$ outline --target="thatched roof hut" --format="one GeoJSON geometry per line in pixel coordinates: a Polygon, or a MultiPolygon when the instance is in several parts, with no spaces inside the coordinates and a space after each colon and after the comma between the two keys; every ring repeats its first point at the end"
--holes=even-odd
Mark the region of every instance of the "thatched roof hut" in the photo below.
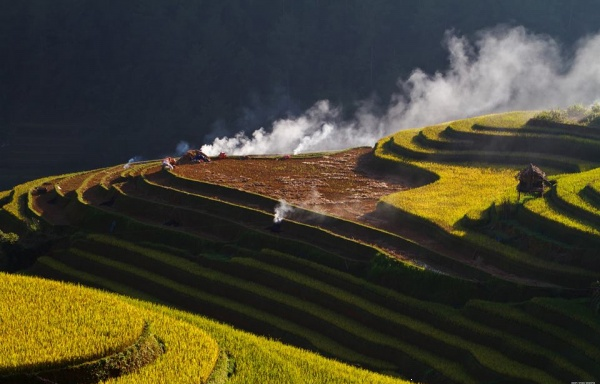
{"type": "Polygon", "coordinates": [[[202,162],[211,162],[210,158],[206,155],[200,150],[192,149],[193,150],[188,150],[183,156],[182,155],[178,161],[177,159],[177,165],[189,164],[193,163],[202,162]]]}
{"type": "Polygon", "coordinates": [[[517,174],[516,179],[520,182],[517,186],[517,190],[519,193],[519,200],[520,198],[520,193],[523,192],[523,193],[536,194],[540,196],[543,195],[545,187],[551,187],[552,183],[548,180],[545,173],[538,167],[530,163],[527,167],[522,170],[517,174]]]}

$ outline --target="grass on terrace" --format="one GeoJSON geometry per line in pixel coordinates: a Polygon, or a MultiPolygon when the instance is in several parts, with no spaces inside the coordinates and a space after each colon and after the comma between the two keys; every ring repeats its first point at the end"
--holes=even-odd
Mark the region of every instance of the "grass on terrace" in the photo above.
{"type": "Polygon", "coordinates": [[[568,203],[596,215],[600,215],[600,209],[586,200],[582,198],[581,193],[584,188],[588,185],[592,186],[596,185],[600,187],[600,167],[586,172],[575,174],[562,175],[557,179],[560,181],[556,186],[556,192],[559,197],[568,203]]]}
{"type": "MultiPolygon", "coordinates": [[[[453,226],[464,213],[483,206],[488,206],[498,198],[506,197],[509,192],[515,189],[516,183],[514,176],[519,169],[514,167],[482,167],[476,164],[455,165],[411,160],[403,158],[385,150],[383,143],[387,141],[389,136],[380,140],[376,154],[382,158],[410,163],[421,168],[427,169],[439,175],[439,180],[426,186],[389,195],[386,199],[411,212],[418,212],[433,218],[436,223],[448,228],[453,226]],[[444,208],[437,210],[438,205],[444,208]]],[[[533,112],[515,112],[505,114],[476,117],[452,122],[452,127],[457,130],[469,130],[473,124],[478,124],[499,127],[522,127],[535,113],[533,112]]],[[[445,128],[449,123],[444,123],[433,126],[415,129],[400,131],[392,135],[394,142],[402,145],[415,146],[411,142],[412,138],[417,131],[437,130],[445,128]]]]}
{"type": "MultiPolygon", "coordinates": [[[[464,235],[464,230],[457,224],[464,215],[474,211],[481,211],[496,203],[504,201],[516,201],[517,196],[516,189],[517,182],[515,177],[520,168],[504,166],[482,166],[478,164],[451,164],[408,160],[385,150],[383,143],[389,139],[384,137],[379,143],[376,154],[383,158],[408,163],[431,171],[439,176],[439,180],[422,187],[396,193],[386,196],[381,200],[402,210],[422,217],[457,235],[464,235]]],[[[474,124],[504,128],[514,128],[517,132],[536,112],[513,112],[504,114],[489,115],[452,122],[452,127],[457,130],[467,131],[474,124]]],[[[409,143],[417,130],[398,131],[393,136],[394,142],[401,144],[409,143]]],[[[561,177],[559,185],[578,185],[585,180],[577,174],[567,177],[561,177]]],[[[443,124],[421,129],[428,130],[447,126],[447,124],[443,124]]],[[[534,205],[543,204],[537,201],[534,205]]]]}
{"type": "MultiPolygon", "coordinates": [[[[597,278],[597,274],[592,271],[569,265],[548,263],[529,254],[521,249],[500,243],[493,238],[477,231],[469,230],[461,220],[464,216],[471,222],[483,219],[488,209],[494,204],[498,207],[504,204],[517,202],[516,181],[515,177],[522,166],[480,164],[476,163],[438,162],[411,159],[394,152],[386,143],[405,148],[411,151],[436,153],[431,149],[423,149],[413,139],[418,131],[428,131],[433,139],[442,128],[450,124],[455,131],[471,131],[472,125],[500,128],[506,134],[513,130],[515,135],[528,135],[518,131],[522,128],[528,130],[527,123],[537,112],[512,112],[502,114],[482,116],[406,131],[400,131],[379,141],[376,151],[378,157],[434,173],[439,179],[419,188],[399,192],[383,197],[381,201],[426,222],[430,222],[452,235],[478,247],[503,255],[504,260],[496,260],[504,266],[532,268],[556,283],[560,283],[556,276],[568,277],[570,284],[597,278]]],[[[547,223],[555,230],[560,231],[561,225],[594,236],[600,236],[600,231],[594,225],[584,222],[578,214],[570,214],[556,208],[547,196],[542,199],[523,198],[524,209],[547,223]]],[[[599,164],[570,158],[561,159],[558,153],[554,158],[575,165],[580,169],[591,169],[591,171],[569,175],[552,175],[553,170],[546,169],[550,177],[557,180],[559,198],[563,198],[569,203],[594,213],[598,210],[581,199],[569,195],[586,183],[591,185],[588,189],[592,193],[597,171],[592,170],[599,164]]],[[[459,159],[461,151],[445,151],[459,159]]],[[[546,157],[552,161],[554,155],[546,157]]]]}
{"type": "Polygon", "coordinates": [[[0,333],[2,339],[0,357],[0,373],[13,372],[24,366],[33,366],[43,368],[87,361],[112,354],[134,343],[141,334],[144,326],[144,320],[135,308],[109,296],[99,298],[74,286],[44,281],[40,279],[31,279],[25,283],[23,278],[11,275],[0,274],[0,333]]]}
{"type": "MultiPolygon", "coordinates": [[[[552,178],[557,181],[556,186],[556,198],[564,202],[567,206],[588,214],[591,216],[597,216],[600,220],[600,209],[592,203],[582,197],[582,192],[587,185],[593,185],[600,180],[600,168],[596,168],[585,172],[570,174],[558,175],[552,178]]],[[[524,203],[525,207],[532,212],[551,221],[559,223],[567,227],[595,236],[600,236],[600,230],[595,224],[585,220],[582,214],[574,213],[567,208],[567,212],[553,204],[553,199],[531,199],[524,203]]]]}
{"type": "Polygon", "coordinates": [[[456,232],[455,225],[467,212],[486,209],[495,201],[500,201],[508,196],[514,191],[515,176],[515,169],[506,168],[476,167],[445,165],[437,163],[419,163],[439,175],[440,179],[434,183],[421,187],[393,194],[383,197],[382,201],[392,205],[404,211],[423,217],[448,230],[456,232]]]}
{"type": "Polygon", "coordinates": [[[12,199],[5,204],[2,209],[14,217],[23,222],[31,225],[31,220],[26,212],[29,202],[28,195],[30,190],[41,185],[45,182],[50,182],[56,179],[56,177],[46,177],[48,178],[37,179],[26,183],[20,184],[14,187],[13,192],[12,199]]]}
{"type": "Polygon", "coordinates": [[[527,201],[525,205],[528,210],[543,217],[547,220],[554,221],[573,229],[596,236],[600,236],[600,230],[595,226],[586,222],[581,220],[577,217],[570,216],[558,210],[545,199],[534,199],[527,201]]]}
{"type": "Polygon", "coordinates": [[[0,274],[0,290],[2,297],[0,311],[2,342],[0,346],[0,374],[10,374],[26,368],[29,363],[52,365],[55,361],[65,363],[90,359],[110,353],[134,342],[141,332],[145,320],[150,323],[154,333],[165,345],[165,353],[153,362],[134,373],[105,381],[113,384],[162,382],[177,383],[207,383],[219,356],[225,360],[225,369],[209,383],[327,383],[338,384],[367,383],[400,384],[406,381],[354,367],[272,340],[252,335],[202,317],[163,306],[79,286],[31,277],[0,274]],[[52,342],[52,348],[44,349],[45,341],[52,342]],[[60,352],[67,357],[59,357],[60,352]]]}
{"type": "Polygon", "coordinates": [[[595,192],[595,193],[600,195],[600,178],[589,183],[590,188],[595,192]]]}
{"type": "MultiPolygon", "coordinates": [[[[401,381],[360,370],[258,337],[235,331],[231,328],[187,313],[131,299],[122,299],[117,305],[128,302],[139,311],[128,317],[151,321],[160,337],[165,341],[168,353],[153,364],[134,375],[117,379],[110,382],[154,382],[160,378],[171,378],[172,382],[206,382],[219,354],[225,352],[235,360],[235,373],[227,382],[234,383],[259,382],[264,383],[296,382],[333,383],[373,382],[384,383],[397,383],[401,381]],[[202,336],[206,330],[219,343],[207,341],[202,336]],[[202,352],[209,356],[209,360],[198,360],[202,352]]],[[[464,214],[485,210],[493,203],[516,199],[515,175],[519,168],[483,166],[475,164],[446,164],[407,160],[388,152],[380,145],[377,150],[379,156],[408,163],[435,173],[439,176],[438,180],[425,186],[383,197],[383,201],[410,213],[431,221],[451,233],[473,239],[475,235],[464,230],[459,223],[464,214]]],[[[468,129],[474,122],[488,126],[517,128],[524,125],[530,115],[520,113],[493,115],[459,121],[453,127],[468,129]]],[[[597,170],[581,174],[556,176],[563,183],[558,193],[563,197],[575,194],[588,184],[599,186],[595,179],[597,170]]],[[[474,345],[475,354],[501,365],[498,370],[508,370],[512,373],[520,371],[522,367],[509,365],[493,353],[474,345]]],[[[522,315],[519,311],[507,311],[505,307],[494,304],[498,310],[506,313],[509,322],[522,315]]],[[[396,141],[406,140],[415,134],[415,130],[395,134],[396,141]]],[[[534,208],[546,200],[536,199],[526,203],[534,208]]],[[[538,377],[543,372],[526,370],[538,377]]],[[[0,326],[5,319],[0,310],[0,326]]],[[[333,288],[323,287],[329,292],[333,292],[333,288]]],[[[33,301],[34,305],[46,302],[42,301],[33,301]]],[[[578,199],[569,202],[580,204],[578,199]]],[[[78,324],[79,319],[69,322],[78,324]]],[[[555,364],[560,365],[562,361],[556,360],[555,364]]],[[[552,214],[541,212],[551,218],[552,214]]],[[[518,250],[513,250],[518,258],[518,250]]],[[[564,364],[565,369],[573,369],[564,364]]],[[[594,348],[592,355],[598,353],[594,348]]],[[[22,211],[23,206],[15,211],[22,211]]],[[[486,241],[480,238],[476,241],[486,241]]]]}
{"type": "Polygon", "coordinates": [[[276,341],[234,329],[228,325],[215,322],[193,314],[156,305],[146,302],[139,302],[129,298],[136,304],[184,321],[203,329],[213,336],[218,342],[220,346],[231,358],[235,359],[235,373],[228,379],[227,384],[266,383],[264,384],[295,383],[361,384],[366,383],[391,384],[400,384],[412,382],[375,373],[314,354],[301,349],[286,345],[276,341]]]}
{"type": "Polygon", "coordinates": [[[119,352],[132,345],[141,336],[145,322],[149,323],[152,331],[164,345],[165,353],[156,360],[135,373],[112,379],[110,383],[142,383],[159,382],[182,383],[205,383],[214,368],[219,352],[218,344],[205,332],[196,327],[158,312],[141,308],[133,302],[128,302],[117,296],[79,286],[37,278],[5,274],[0,274],[0,332],[2,339],[0,346],[0,375],[41,371],[52,368],[61,369],[80,363],[93,362],[119,352]]]}
{"type": "Polygon", "coordinates": [[[8,200],[10,196],[11,192],[10,190],[5,190],[7,191],[0,191],[0,202],[3,204],[0,204],[1,205],[3,205],[4,202],[8,202],[8,200]]]}

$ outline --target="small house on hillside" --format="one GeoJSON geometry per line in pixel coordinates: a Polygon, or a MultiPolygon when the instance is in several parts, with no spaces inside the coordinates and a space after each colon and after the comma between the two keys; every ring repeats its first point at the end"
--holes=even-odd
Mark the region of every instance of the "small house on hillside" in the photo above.
{"type": "Polygon", "coordinates": [[[517,174],[516,179],[520,182],[517,186],[517,190],[519,194],[518,199],[520,200],[520,192],[542,196],[546,187],[551,187],[552,183],[547,178],[545,173],[538,167],[530,163],[527,167],[522,170],[517,174]]]}

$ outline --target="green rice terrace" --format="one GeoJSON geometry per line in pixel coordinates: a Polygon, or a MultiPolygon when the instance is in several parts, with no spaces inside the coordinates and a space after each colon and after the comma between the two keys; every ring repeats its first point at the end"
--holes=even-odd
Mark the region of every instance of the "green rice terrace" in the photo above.
{"type": "Polygon", "coordinates": [[[476,117],[398,132],[380,140],[374,147],[308,155],[229,157],[165,168],[159,159],[33,180],[0,194],[0,333],[0,383],[408,383],[545,383],[593,382],[600,380],[600,136],[598,107],[573,106],[565,110],[516,112],[476,117]]]}

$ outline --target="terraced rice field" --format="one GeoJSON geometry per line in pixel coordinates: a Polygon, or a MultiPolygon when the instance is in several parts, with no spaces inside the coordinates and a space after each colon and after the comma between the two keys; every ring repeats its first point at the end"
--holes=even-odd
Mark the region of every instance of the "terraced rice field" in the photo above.
{"type": "MultiPolygon", "coordinates": [[[[76,282],[204,315],[253,333],[275,339],[370,370],[427,383],[560,383],[573,380],[588,381],[600,376],[599,321],[589,306],[588,287],[600,277],[597,249],[597,171],[600,140],[583,129],[570,132],[529,119],[536,113],[521,112],[476,118],[401,132],[381,140],[375,149],[365,148],[309,156],[232,158],[179,166],[170,172],[161,170],[158,160],[45,179],[15,188],[13,193],[0,195],[3,232],[26,233],[24,222],[33,223],[55,238],[25,273],[76,282]],[[557,185],[539,198],[529,195],[517,201],[515,174],[530,161],[542,166],[557,185]],[[280,228],[273,226],[274,210],[283,199],[291,206],[280,228]],[[549,149],[555,142],[564,147],[559,156],[549,149]],[[45,185],[46,193],[31,194],[33,186],[45,185]]],[[[240,356],[246,353],[234,348],[226,353],[240,356]]],[[[294,368],[281,368],[292,378],[294,368]]]]}
{"type": "Polygon", "coordinates": [[[103,380],[118,383],[170,381],[177,382],[194,379],[206,382],[214,368],[219,354],[217,343],[207,334],[194,327],[136,307],[115,296],[110,296],[71,285],[44,280],[0,274],[2,285],[2,303],[0,311],[2,318],[3,342],[1,347],[0,380],[10,383],[51,382],[96,382],[103,380]]]}

